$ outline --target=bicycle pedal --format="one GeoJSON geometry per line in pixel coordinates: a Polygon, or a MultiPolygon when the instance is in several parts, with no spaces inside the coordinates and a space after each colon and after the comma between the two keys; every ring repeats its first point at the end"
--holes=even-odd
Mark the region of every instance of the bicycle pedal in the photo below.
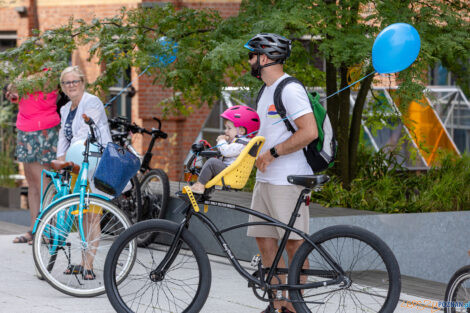
{"type": "Polygon", "coordinates": [[[257,255],[254,255],[251,261],[250,265],[254,268],[258,268],[258,264],[262,261],[261,260],[260,254],[255,254],[257,255]]]}

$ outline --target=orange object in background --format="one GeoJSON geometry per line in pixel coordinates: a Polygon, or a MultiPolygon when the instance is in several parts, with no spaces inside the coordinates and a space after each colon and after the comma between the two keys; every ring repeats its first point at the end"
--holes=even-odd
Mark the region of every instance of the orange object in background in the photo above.
{"type": "Polygon", "coordinates": [[[409,131],[412,138],[428,166],[436,165],[437,157],[439,151],[444,150],[452,151],[458,155],[460,154],[452,139],[438,116],[427,99],[424,95],[420,100],[412,101],[408,106],[405,112],[399,105],[399,98],[397,95],[397,90],[389,90],[390,94],[397,105],[403,117],[403,122],[409,131]]]}

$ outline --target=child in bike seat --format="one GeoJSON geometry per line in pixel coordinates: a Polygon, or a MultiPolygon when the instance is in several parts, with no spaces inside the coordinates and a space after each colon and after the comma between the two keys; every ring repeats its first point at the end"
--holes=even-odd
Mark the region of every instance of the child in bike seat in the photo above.
{"type": "Polygon", "coordinates": [[[203,194],[205,190],[205,185],[214,177],[221,172],[228,166],[233,163],[254,135],[259,129],[260,123],[259,116],[255,110],[247,106],[239,105],[231,107],[223,112],[221,116],[224,120],[225,134],[217,137],[217,148],[222,155],[222,159],[212,158],[206,161],[201,170],[198,180],[191,188],[192,193],[203,194]]]}

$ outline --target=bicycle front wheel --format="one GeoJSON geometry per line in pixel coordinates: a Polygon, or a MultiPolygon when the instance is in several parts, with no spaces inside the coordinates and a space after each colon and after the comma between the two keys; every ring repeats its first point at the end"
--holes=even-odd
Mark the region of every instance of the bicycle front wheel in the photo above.
{"type": "MultiPolygon", "coordinates": [[[[76,195],[54,204],[42,217],[35,234],[33,242],[33,254],[36,267],[42,277],[56,289],[66,294],[79,297],[90,297],[99,295],[104,293],[103,273],[105,258],[114,240],[126,229],[130,227],[131,223],[125,214],[120,211],[118,207],[110,202],[95,196],[91,195],[85,199],[86,203],[83,216],[83,225],[86,242],[82,242],[79,232],[78,206],[80,202],[80,196],[76,195]],[[95,276],[86,273],[85,269],[92,269],[95,276]]],[[[123,260],[120,276],[124,277],[132,266],[136,245],[130,245],[129,259],[123,260]]]]}
{"type": "MultiPolygon", "coordinates": [[[[140,186],[142,201],[142,220],[155,219],[163,219],[166,213],[169,199],[169,182],[168,177],[164,171],[160,169],[154,169],[147,172],[141,179],[140,186]]],[[[155,238],[153,233],[142,234],[138,239],[138,245],[144,247],[153,242],[155,238]]]]}
{"type": "MultiPolygon", "coordinates": [[[[320,284],[317,288],[289,290],[289,294],[297,313],[318,312],[393,312],[398,302],[401,288],[401,281],[398,263],[389,247],[379,238],[369,231],[353,226],[342,225],[325,228],[314,234],[310,238],[316,245],[330,256],[332,261],[341,267],[344,272],[343,281],[332,284],[320,284]]],[[[304,242],[295,255],[289,269],[289,284],[293,285],[320,282],[330,282],[341,277],[309,242],[304,242]]]]}
{"type": "Polygon", "coordinates": [[[445,294],[446,307],[444,311],[447,313],[466,312],[470,312],[468,304],[470,300],[470,265],[461,268],[454,273],[447,286],[445,294]]]}
{"type": "Polygon", "coordinates": [[[112,305],[117,312],[183,312],[188,313],[200,311],[206,300],[211,286],[211,271],[208,257],[199,241],[186,228],[182,232],[176,252],[169,257],[169,264],[167,270],[158,271],[176,235],[179,225],[173,222],[162,220],[151,220],[139,222],[123,233],[112,246],[106,259],[104,278],[107,295],[112,305]],[[122,261],[129,258],[130,245],[141,235],[156,235],[156,241],[146,247],[139,247],[136,252],[136,262],[125,280],[120,277],[122,261]]]}

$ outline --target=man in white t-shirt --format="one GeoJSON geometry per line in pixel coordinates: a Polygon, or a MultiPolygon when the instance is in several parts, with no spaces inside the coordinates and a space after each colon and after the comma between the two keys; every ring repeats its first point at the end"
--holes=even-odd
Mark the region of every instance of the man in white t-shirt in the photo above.
{"type": "MultiPolygon", "coordinates": [[[[261,33],[252,38],[245,46],[249,51],[249,62],[251,66],[251,74],[264,82],[266,86],[259,98],[257,110],[261,124],[258,135],[266,137],[266,141],[256,161],[257,170],[256,183],[254,188],[251,208],[277,219],[287,224],[291,216],[303,187],[290,184],[287,180],[287,175],[309,175],[313,174],[302,150],[306,146],[318,136],[316,123],[306,91],[299,83],[289,83],[283,89],[281,97],[286,110],[286,115],[296,130],[294,134],[288,130],[275,108],[273,96],[277,86],[281,81],[290,76],[283,72],[283,63],[290,54],[291,41],[276,34],[261,33]]],[[[276,255],[279,241],[284,234],[283,230],[275,227],[258,225],[248,227],[248,236],[255,237],[260,251],[264,267],[270,267],[276,255]]],[[[294,227],[308,233],[309,223],[309,216],[308,207],[303,203],[301,207],[294,227]]],[[[303,242],[302,238],[296,234],[291,233],[286,248],[290,263],[296,251],[303,242]]],[[[270,304],[264,313],[280,312],[284,313],[295,312],[291,303],[284,301],[274,301],[274,308],[270,304]]],[[[285,262],[281,257],[278,266],[282,268],[287,268],[285,262]]],[[[265,221],[251,215],[249,221],[265,221]]]]}

